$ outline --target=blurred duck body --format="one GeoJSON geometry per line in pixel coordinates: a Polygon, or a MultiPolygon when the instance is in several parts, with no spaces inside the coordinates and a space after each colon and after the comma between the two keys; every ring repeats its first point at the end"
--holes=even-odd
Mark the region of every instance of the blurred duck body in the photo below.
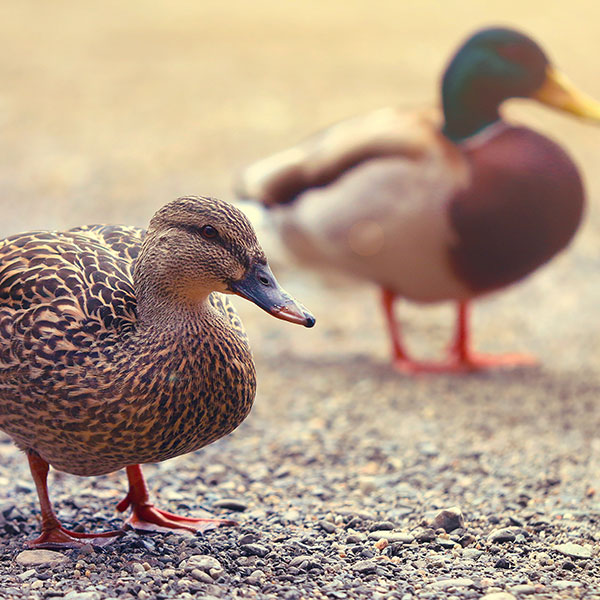
{"type": "Polygon", "coordinates": [[[151,503],[139,463],[157,462],[201,448],[234,430],[249,413],[255,395],[256,377],[249,345],[239,317],[225,294],[240,294],[277,317],[311,326],[315,320],[279,287],[270,270],[250,224],[236,208],[215,199],[191,197],[170,202],[154,216],[147,231],[132,226],[86,226],[62,232],[32,232],[14,235],[0,242],[0,426],[27,455],[40,500],[43,534],[29,545],[36,547],[76,547],[88,542],[101,544],[122,533],[121,529],[94,535],[66,530],[53,512],[46,485],[49,466],[81,476],[101,475],[126,467],[130,491],[117,507],[121,512],[131,507],[130,525],[138,529],[176,529],[201,530],[229,522],[207,518],[186,518],[157,509],[151,503]]]}
{"type": "Polygon", "coordinates": [[[475,354],[469,346],[468,301],[513,283],[540,267],[568,244],[579,226],[584,206],[584,190],[576,165],[559,145],[532,130],[507,123],[499,115],[499,105],[510,97],[529,97],[562,110],[600,121],[600,106],[578,92],[552,67],[543,51],[530,38],[510,29],[495,28],[477,32],[460,48],[446,69],[442,84],[442,109],[406,113],[389,107],[339,123],[299,145],[251,165],[241,176],[239,194],[260,200],[270,210],[281,239],[297,258],[309,265],[337,269],[381,286],[384,312],[391,337],[395,365],[402,371],[460,371],[533,362],[530,357],[515,355],[491,357],[475,354]],[[412,360],[404,348],[393,308],[396,297],[424,303],[452,300],[458,303],[457,329],[447,361],[432,364],[412,360]]]}

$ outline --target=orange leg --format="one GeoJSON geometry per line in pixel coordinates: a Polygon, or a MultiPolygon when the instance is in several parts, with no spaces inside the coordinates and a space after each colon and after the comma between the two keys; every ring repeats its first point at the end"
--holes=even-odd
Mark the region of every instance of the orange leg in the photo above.
{"type": "Polygon", "coordinates": [[[520,366],[532,366],[537,364],[537,360],[532,356],[524,354],[487,355],[474,352],[470,348],[469,307],[469,302],[459,302],[457,309],[457,322],[455,338],[450,348],[447,370],[457,372],[465,372],[497,368],[504,368],[520,366]]]}
{"type": "Polygon", "coordinates": [[[401,341],[400,328],[394,310],[395,293],[383,288],[382,293],[382,305],[392,345],[393,361],[394,367],[401,372],[410,374],[429,373],[462,373],[494,368],[534,365],[538,363],[532,356],[517,354],[511,354],[496,356],[477,354],[470,349],[469,309],[469,302],[459,302],[457,308],[457,321],[455,337],[449,351],[449,355],[447,360],[440,362],[417,361],[410,358],[401,341]]]}
{"type": "Polygon", "coordinates": [[[236,521],[214,518],[207,512],[205,517],[199,518],[182,517],[172,513],[155,508],[153,504],[149,502],[149,493],[140,465],[133,465],[126,468],[129,484],[129,490],[126,496],[117,506],[117,510],[122,512],[131,506],[132,512],[127,522],[135,530],[160,531],[179,530],[196,531],[205,531],[223,525],[237,525],[236,521]]]}
{"type": "Polygon", "coordinates": [[[111,538],[125,534],[121,530],[92,534],[82,533],[70,531],[63,527],[54,512],[48,495],[47,478],[49,467],[48,463],[33,451],[28,451],[27,455],[33,479],[36,486],[40,504],[42,523],[42,534],[34,540],[27,542],[28,546],[35,548],[77,548],[89,543],[96,545],[105,545],[111,542],[111,538]]]}
{"type": "Polygon", "coordinates": [[[394,303],[396,299],[396,294],[386,288],[382,288],[382,293],[381,302],[392,346],[393,360],[395,365],[400,364],[409,363],[413,362],[409,358],[402,343],[400,326],[396,318],[394,307],[394,303]]]}

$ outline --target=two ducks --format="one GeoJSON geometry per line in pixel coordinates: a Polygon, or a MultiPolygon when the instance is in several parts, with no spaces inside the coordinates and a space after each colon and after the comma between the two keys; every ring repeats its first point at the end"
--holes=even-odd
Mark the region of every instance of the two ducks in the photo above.
{"type": "MultiPolygon", "coordinates": [[[[224,294],[242,295],[276,317],[311,327],[315,319],[277,285],[248,220],[234,207],[210,198],[182,198],[165,206],[153,218],[147,232],[131,227],[89,226],[62,232],[33,232],[13,236],[0,243],[0,426],[27,455],[42,507],[42,534],[30,544],[35,547],[78,546],[83,539],[97,543],[123,532],[86,534],[65,530],[51,508],[46,481],[49,466],[85,477],[126,468],[130,489],[117,509],[131,508],[130,522],[137,528],[204,529],[216,521],[185,518],[158,509],[151,504],[139,463],[160,461],[201,448],[234,430],[248,414],[255,394],[255,370],[240,320],[224,294]]],[[[316,138],[248,169],[242,190],[272,208],[280,233],[290,248],[306,262],[329,265],[380,285],[397,367],[408,370],[469,370],[496,362],[473,354],[468,343],[467,308],[469,300],[517,281],[550,259],[569,242],[580,222],[585,195],[576,166],[559,146],[529,129],[509,125],[500,118],[499,105],[510,97],[529,97],[584,117],[600,120],[600,106],[575,92],[551,67],[543,51],[528,37],[506,28],[478,32],[460,49],[445,72],[442,88],[443,120],[435,112],[406,115],[389,108],[337,125],[316,138]],[[403,347],[392,306],[396,295],[421,302],[453,300],[459,303],[457,333],[448,362],[431,366],[411,360],[403,347]]]]}
{"type": "Polygon", "coordinates": [[[238,190],[241,196],[257,199],[270,210],[273,223],[285,245],[305,264],[335,269],[377,284],[382,289],[382,304],[392,343],[394,365],[402,371],[467,371],[488,367],[532,362],[530,357],[514,355],[490,357],[474,353],[469,345],[468,306],[473,299],[516,282],[548,261],[568,244],[580,224],[584,202],[584,190],[576,165],[559,145],[529,129],[504,122],[498,109],[505,100],[516,97],[530,98],[563,111],[600,122],[600,105],[575,90],[553,67],[543,50],[532,39],[512,29],[496,28],[476,32],[455,54],[444,73],[441,92],[442,112],[432,110],[407,114],[389,107],[339,123],[298,145],[252,165],[242,175],[238,190]],[[447,361],[432,364],[412,360],[403,343],[393,306],[396,297],[424,303],[451,300],[457,303],[456,333],[447,361]]]}
{"type": "Polygon", "coordinates": [[[169,528],[202,529],[212,524],[211,520],[184,518],[155,508],[150,502],[139,463],[162,461],[207,446],[236,428],[250,412],[256,389],[255,370],[248,342],[239,317],[225,295],[237,293],[278,318],[312,327],[315,319],[277,284],[249,221],[237,208],[215,199],[190,197],[171,202],[155,214],[147,231],[131,227],[91,226],[60,232],[36,232],[13,235],[0,243],[0,426],[27,455],[39,497],[42,516],[42,535],[29,544],[36,547],[78,546],[83,539],[97,543],[121,533],[86,534],[65,530],[51,508],[46,482],[49,466],[81,476],[99,475],[126,468],[130,490],[117,509],[132,508],[130,522],[136,528],[169,528]]]}

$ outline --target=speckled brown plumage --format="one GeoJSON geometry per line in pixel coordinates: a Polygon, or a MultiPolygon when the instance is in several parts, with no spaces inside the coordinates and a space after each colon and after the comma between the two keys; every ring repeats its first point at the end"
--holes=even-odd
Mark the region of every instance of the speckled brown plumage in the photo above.
{"type": "Polygon", "coordinates": [[[156,212],[147,231],[132,227],[92,225],[61,232],[33,232],[14,235],[0,242],[0,426],[27,454],[42,512],[42,535],[28,544],[38,547],[81,546],[81,538],[104,542],[122,531],[87,534],[65,530],[53,511],[47,489],[48,465],[76,475],[99,475],[126,467],[130,490],[117,507],[120,511],[132,508],[129,523],[138,528],[201,529],[230,522],[180,517],[153,507],[138,463],[157,462],[201,448],[234,430],[249,413],[256,392],[256,376],[248,341],[239,317],[223,292],[241,295],[277,317],[312,327],[315,319],[277,285],[249,222],[237,208],[215,199],[192,197],[175,200],[156,212]]]}
{"type": "MultiPolygon", "coordinates": [[[[9,434],[21,449],[33,449],[55,468],[79,475],[101,475],[138,462],[155,462],[198,449],[232,431],[249,413],[255,393],[255,372],[246,336],[234,308],[222,294],[211,293],[209,308],[195,314],[184,304],[178,314],[172,314],[159,326],[138,323],[133,268],[146,232],[133,227],[89,226],[62,232],[34,232],[8,237],[0,246],[0,428],[9,434]]],[[[260,252],[251,228],[244,220],[238,232],[250,238],[237,250],[260,252]]],[[[198,200],[186,199],[192,209],[198,200]]]]}

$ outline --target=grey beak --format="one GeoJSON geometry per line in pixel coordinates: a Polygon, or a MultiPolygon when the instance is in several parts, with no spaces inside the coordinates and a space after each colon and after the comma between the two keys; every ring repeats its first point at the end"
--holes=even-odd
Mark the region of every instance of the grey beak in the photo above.
{"type": "Polygon", "coordinates": [[[279,284],[267,264],[254,263],[242,279],[230,283],[229,288],[232,292],[252,302],[270,314],[280,319],[310,327],[314,326],[316,321],[312,314],[286,292],[279,284]]]}

